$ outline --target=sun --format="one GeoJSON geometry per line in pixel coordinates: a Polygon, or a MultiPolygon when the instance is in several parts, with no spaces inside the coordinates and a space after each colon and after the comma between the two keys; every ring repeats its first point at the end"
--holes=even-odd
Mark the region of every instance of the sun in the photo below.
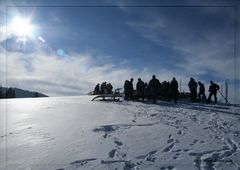
{"type": "Polygon", "coordinates": [[[33,32],[33,28],[34,28],[29,18],[20,17],[16,17],[14,18],[13,18],[11,23],[10,25],[10,29],[11,33],[15,35],[19,38],[22,39],[20,38],[25,38],[26,40],[26,38],[31,36],[33,32]]]}

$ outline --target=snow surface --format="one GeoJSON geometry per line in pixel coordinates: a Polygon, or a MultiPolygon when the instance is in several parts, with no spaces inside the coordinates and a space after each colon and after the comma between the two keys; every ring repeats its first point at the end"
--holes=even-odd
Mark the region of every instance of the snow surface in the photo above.
{"type": "Polygon", "coordinates": [[[15,170],[61,170],[84,169],[155,169],[166,170],[177,169],[181,170],[192,169],[205,169],[209,170],[216,169],[240,169],[240,107],[227,105],[213,105],[182,103],[177,104],[160,101],[158,104],[135,102],[112,102],[90,101],[93,96],[83,96],[79,97],[59,97],[24,99],[16,99],[0,100],[0,106],[1,110],[0,117],[0,169],[15,170]]]}

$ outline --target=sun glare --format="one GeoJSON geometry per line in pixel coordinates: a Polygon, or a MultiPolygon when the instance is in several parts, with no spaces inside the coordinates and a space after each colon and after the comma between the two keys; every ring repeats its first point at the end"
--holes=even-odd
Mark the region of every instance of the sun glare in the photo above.
{"type": "Polygon", "coordinates": [[[18,17],[14,17],[16,18],[13,18],[12,22],[10,28],[11,26],[11,31],[19,38],[25,38],[29,36],[31,36],[33,29],[33,25],[31,25],[30,20],[29,18],[18,17]]]}

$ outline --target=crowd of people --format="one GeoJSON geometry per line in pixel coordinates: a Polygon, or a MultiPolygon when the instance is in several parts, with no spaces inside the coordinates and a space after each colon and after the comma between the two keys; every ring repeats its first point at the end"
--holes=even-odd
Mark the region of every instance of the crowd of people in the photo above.
{"type": "MultiPolygon", "coordinates": [[[[161,82],[157,79],[155,75],[153,75],[151,80],[147,83],[142,81],[140,77],[138,79],[135,90],[133,83],[134,79],[132,78],[129,80],[125,80],[124,87],[124,99],[127,100],[134,100],[138,101],[139,100],[144,101],[145,99],[152,100],[155,104],[158,98],[159,99],[169,101],[173,100],[176,104],[177,102],[179,97],[178,82],[174,76],[170,82],[166,81],[161,82]]],[[[213,101],[211,100],[212,96],[214,96],[214,100],[213,102],[217,103],[217,91],[221,88],[217,84],[212,81],[210,81],[209,91],[209,95],[207,99],[205,93],[205,88],[204,84],[200,81],[196,82],[194,78],[191,77],[189,82],[188,85],[190,93],[190,99],[192,103],[197,102],[209,103],[213,101]],[[196,89],[199,87],[199,90],[196,89]]],[[[113,87],[110,83],[104,82],[96,85],[93,94],[113,94],[113,87]]]]}
{"type": "Polygon", "coordinates": [[[129,80],[125,80],[124,87],[124,91],[125,95],[124,99],[127,100],[139,100],[144,101],[145,98],[149,99],[153,101],[153,103],[156,103],[156,100],[159,99],[164,99],[170,101],[172,98],[176,104],[177,103],[179,91],[178,90],[178,83],[174,77],[173,78],[171,82],[169,82],[165,81],[161,83],[156,77],[157,76],[153,75],[151,80],[147,83],[142,81],[141,78],[138,78],[138,81],[136,85],[136,91],[134,90],[133,83],[133,78],[132,78],[129,80]],[[135,91],[135,96],[134,94],[135,91]]]}
{"type": "Polygon", "coordinates": [[[205,93],[205,87],[203,83],[199,81],[198,83],[191,77],[189,82],[188,85],[190,92],[191,98],[191,102],[196,102],[200,101],[205,103],[209,103],[213,101],[211,99],[213,95],[214,97],[214,103],[217,103],[217,92],[220,88],[219,85],[218,85],[212,81],[210,81],[209,91],[209,95],[207,99],[205,93]],[[197,88],[199,85],[199,92],[197,95],[197,88]]]}
{"type": "Polygon", "coordinates": [[[113,87],[111,83],[107,83],[106,81],[104,82],[102,82],[100,86],[100,83],[97,84],[94,89],[93,94],[112,94],[113,92],[113,87]]]}

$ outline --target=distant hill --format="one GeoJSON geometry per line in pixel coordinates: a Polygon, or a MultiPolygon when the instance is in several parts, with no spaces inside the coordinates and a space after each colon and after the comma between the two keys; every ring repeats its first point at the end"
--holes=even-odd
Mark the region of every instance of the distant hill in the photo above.
{"type": "MultiPolygon", "coordinates": [[[[15,97],[12,98],[24,98],[39,97],[48,97],[48,96],[42,93],[41,93],[34,91],[25,90],[18,88],[12,88],[10,87],[7,89],[11,88],[15,93],[15,97]]],[[[6,89],[6,87],[1,87],[1,90],[4,96],[5,96],[6,92],[7,87],[6,89]]]]}

